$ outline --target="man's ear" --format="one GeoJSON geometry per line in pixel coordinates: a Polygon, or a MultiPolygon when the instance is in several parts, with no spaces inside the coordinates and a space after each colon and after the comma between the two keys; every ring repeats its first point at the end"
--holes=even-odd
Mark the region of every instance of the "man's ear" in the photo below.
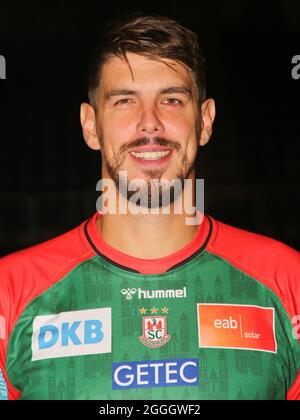
{"type": "Polygon", "coordinates": [[[206,99],[201,106],[201,132],[199,142],[199,146],[203,146],[207,144],[211,136],[212,132],[212,127],[215,116],[216,111],[215,110],[215,104],[213,99],[206,99]]]}
{"type": "Polygon", "coordinates": [[[82,103],[80,109],[80,118],[84,139],[87,144],[91,149],[96,150],[100,150],[100,142],[97,134],[96,127],[96,119],[95,112],[93,107],[87,103],[82,103]]]}

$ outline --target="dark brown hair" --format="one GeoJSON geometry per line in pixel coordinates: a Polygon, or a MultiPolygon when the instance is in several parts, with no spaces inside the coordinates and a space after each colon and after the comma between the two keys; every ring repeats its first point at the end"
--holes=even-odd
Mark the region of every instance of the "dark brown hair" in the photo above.
{"type": "Polygon", "coordinates": [[[180,62],[190,69],[194,80],[198,97],[200,104],[205,100],[205,84],[204,61],[198,43],[198,39],[197,35],[174,20],[165,16],[153,15],[144,15],[139,13],[135,13],[130,15],[126,15],[112,21],[105,25],[99,37],[91,51],[89,74],[89,100],[92,105],[96,107],[96,92],[99,86],[101,75],[101,70],[104,63],[113,56],[121,57],[128,63],[126,52],[134,53],[146,56],[157,60],[164,59],[171,59],[180,62]]]}

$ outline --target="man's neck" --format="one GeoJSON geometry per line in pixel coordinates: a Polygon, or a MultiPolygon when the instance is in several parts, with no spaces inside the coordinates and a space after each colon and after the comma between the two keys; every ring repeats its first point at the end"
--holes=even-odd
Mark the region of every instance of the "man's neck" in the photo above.
{"type": "Polygon", "coordinates": [[[187,214],[170,214],[124,214],[104,214],[97,219],[97,229],[102,239],[112,247],[128,255],[144,259],[155,259],[162,258],[175,252],[180,250],[193,240],[198,231],[199,225],[186,225],[187,214]]]}

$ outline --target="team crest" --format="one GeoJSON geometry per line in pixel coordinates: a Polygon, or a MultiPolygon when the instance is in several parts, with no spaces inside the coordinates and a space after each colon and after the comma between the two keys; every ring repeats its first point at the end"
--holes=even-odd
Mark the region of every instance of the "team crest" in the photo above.
{"type": "Polygon", "coordinates": [[[167,334],[167,327],[166,316],[144,316],[142,320],[143,330],[143,336],[139,337],[140,341],[145,345],[152,348],[160,347],[166,344],[170,340],[171,336],[167,334]]]}

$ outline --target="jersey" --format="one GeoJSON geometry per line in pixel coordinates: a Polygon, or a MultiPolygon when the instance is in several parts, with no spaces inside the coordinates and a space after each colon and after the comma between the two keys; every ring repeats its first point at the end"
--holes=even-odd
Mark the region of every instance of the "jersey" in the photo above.
{"type": "Polygon", "coordinates": [[[209,216],[205,216],[192,249],[188,246],[181,252],[156,260],[143,260],[125,255],[105,244],[97,232],[96,219],[101,216],[97,214],[70,231],[51,240],[6,256],[0,260],[0,399],[68,399],[123,400],[232,399],[300,399],[300,316],[300,265],[298,252],[275,240],[224,224],[209,216]]]}

